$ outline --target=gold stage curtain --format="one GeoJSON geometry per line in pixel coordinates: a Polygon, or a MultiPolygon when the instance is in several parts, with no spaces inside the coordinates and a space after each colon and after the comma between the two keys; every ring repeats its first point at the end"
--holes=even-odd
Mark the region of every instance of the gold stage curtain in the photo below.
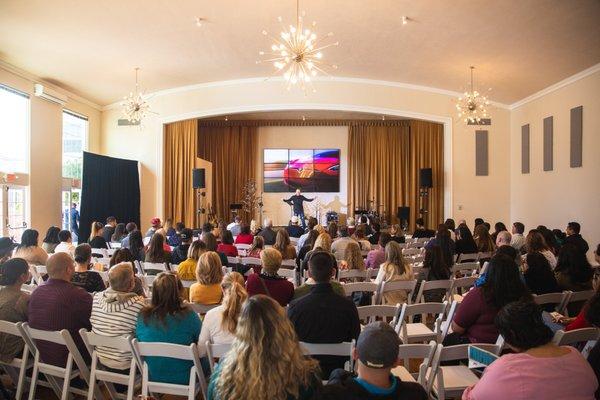
{"type": "Polygon", "coordinates": [[[357,124],[349,126],[349,152],[348,212],[351,216],[356,208],[371,208],[383,213],[386,220],[392,223],[399,223],[396,215],[398,206],[409,206],[411,210],[409,230],[414,230],[414,222],[419,210],[419,168],[432,168],[434,188],[429,191],[429,210],[428,225],[434,227],[443,217],[443,125],[419,121],[411,121],[400,125],[396,124],[388,126],[383,125],[357,124]]]}
{"type": "MultiPolygon", "coordinates": [[[[242,199],[242,189],[248,180],[255,179],[256,159],[258,155],[257,126],[204,126],[198,127],[198,156],[212,163],[212,198],[210,202],[218,219],[228,222],[232,217],[229,206],[233,203],[240,203],[242,199]]],[[[247,220],[249,215],[241,214],[247,220]]]]}
{"type": "Polygon", "coordinates": [[[183,221],[187,227],[194,227],[196,215],[196,192],[193,188],[192,179],[192,170],[196,167],[198,132],[197,119],[168,123],[165,128],[164,143],[164,218],[172,218],[174,222],[183,221]]]}

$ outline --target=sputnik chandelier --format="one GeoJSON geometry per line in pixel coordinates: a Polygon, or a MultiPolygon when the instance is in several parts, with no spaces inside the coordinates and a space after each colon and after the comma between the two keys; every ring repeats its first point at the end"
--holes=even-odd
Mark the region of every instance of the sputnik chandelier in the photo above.
{"type": "Polygon", "coordinates": [[[487,108],[489,106],[490,102],[487,97],[483,95],[474,89],[473,76],[474,66],[470,66],[470,91],[464,93],[463,96],[459,97],[456,106],[458,113],[458,117],[462,119],[466,123],[480,123],[483,118],[488,118],[489,114],[487,108]]]}
{"type": "Polygon", "coordinates": [[[123,98],[121,105],[123,108],[123,112],[128,121],[132,124],[138,124],[151,112],[149,104],[145,98],[143,91],[139,91],[139,85],[138,78],[139,68],[135,67],[135,90],[123,98]]]}
{"type": "Polygon", "coordinates": [[[337,65],[324,63],[323,58],[323,50],[329,47],[339,45],[339,42],[326,44],[325,41],[333,36],[332,31],[319,40],[314,30],[317,23],[313,21],[310,27],[305,27],[303,19],[299,11],[299,0],[296,0],[296,26],[291,25],[287,28],[283,27],[282,17],[277,17],[282,26],[282,30],[278,38],[271,36],[268,31],[263,30],[262,34],[270,38],[273,42],[270,52],[259,51],[259,56],[265,56],[265,59],[257,61],[257,63],[272,63],[276,70],[272,76],[281,73],[285,81],[288,90],[293,86],[298,85],[306,94],[307,90],[316,91],[312,85],[312,80],[319,72],[328,75],[326,69],[337,69],[337,65]]]}

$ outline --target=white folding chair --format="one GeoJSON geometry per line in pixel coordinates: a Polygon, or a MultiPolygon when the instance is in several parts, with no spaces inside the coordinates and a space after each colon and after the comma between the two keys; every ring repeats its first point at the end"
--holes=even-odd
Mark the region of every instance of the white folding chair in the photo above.
{"type": "Polygon", "coordinates": [[[478,261],[478,253],[461,253],[458,257],[456,261],[456,263],[462,263],[468,261],[478,261]]]}
{"type": "Polygon", "coordinates": [[[100,255],[105,258],[110,258],[109,256],[108,249],[102,248],[92,248],[91,251],[92,251],[92,255],[100,255]]]}
{"type": "Polygon", "coordinates": [[[433,340],[427,344],[403,344],[399,346],[399,352],[398,359],[404,360],[404,364],[401,366],[397,366],[390,371],[395,376],[399,377],[404,382],[416,382],[420,384],[425,388],[427,387],[426,373],[432,362],[437,348],[437,345],[433,340]],[[411,359],[423,359],[419,367],[419,372],[415,374],[409,372],[409,363],[411,359]]]}
{"type": "Polygon", "coordinates": [[[497,355],[500,354],[501,346],[494,344],[484,344],[474,343],[452,346],[444,346],[439,344],[431,367],[428,371],[427,378],[428,386],[426,390],[429,394],[432,390],[438,400],[444,400],[447,398],[460,398],[465,389],[477,383],[480,379],[465,365],[459,365],[441,366],[440,362],[463,360],[468,359],[468,346],[475,346],[491,352],[497,355]]]}
{"type": "Polygon", "coordinates": [[[417,296],[415,302],[420,303],[424,302],[425,293],[431,290],[445,290],[445,294],[441,301],[449,300],[452,286],[452,279],[447,279],[448,280],[421,281],[417,296]]]}
{"type": "Polygon", "coordinates": [[[553,338],[553,343],[560,346],[567,345],[575,345],[579,343],[600,340],[600,328],[582,328],[577,330],[568,331],[560,330],[556,332],[553,338]]]}
{"type": "Polygon", "coordinates": [[[188,400],[194,400],[200,391],[206,399],[207,387],[200,361],[197,345],[194,343],[188,346],[168,343],[148,342],[139,342],[135,338],[131,342],[132,350],[140,360],[142,367],[142,396],[148,396],[150,392],[155,393],[168,394],[180,396],[187,396],[188,400]],[[182,360],[192,361],[193,365],[190,369],[190,374],[189,381],[187,385],[169,383],[149,380],[149,368],[145,361],[145,357],[164,357],[182,360]]]}
{"type": "Polygon", "coordinates": [[[44,283],[43,276],[43,275],[47,273],[47,270],[45,265],[30,265],[29,268],[30,272],[32,276],[32,283],[34,283],[39,286],[40,285],[44,283]]]}
{"type": "Polygon", "coordinates": [[[170,270],[173,272],[177,273],[177,272],[179,268],[179,264],[170,264],[170,270]]]}
{"type": "Polygon", "coordinates": [[[421,249],[417,248],[406,248],[402,250],[402,255],[405,257],[415,256],[421,254],[421,249]]]}
{"type": "Polygon", "coordinates": [[[241,259],[239,256],[237,257],[228,256],[227,259],[229,265],[236,265],[241,264],[241,259]]]}
{"type": "Polygon", "coordinates": [[[281,267],[285,269],[294,269],[297,267],[296,263],[294,259],[288,259],[282,261],[281,267]]]}
{"type": "Polygon", "coordinates": [[[148,246],[149,242],[150,242],[151,238],[152,237],[148,236],[143,238],[143,242],[144,246],[148,246]]]}
{"type": "Polygon", "coordinates": [[[224,357],[231,348],[231,344],[215,344],[208,341],[206,343],[207,359],[208,357],[211,373],[214,372],[215,364],[215,359],[220,359],[224,357]]]}
{"type": "Polygon", "coordinates": [[[113,249],[118,249],[122,248],[122,246],[121,242],[110,242],[109,245],[110,248],[113,249]]]}
{"type": "Polygon", "coordinates": [[[112,257],[116,250],[117,249],[113,248],[109,245],[109,247],[110,248],[106,249],[106,253],[107,257],[112,257]]]}
{"type": "Polygon", "coordinates": [[[471,276],[467,276],[469,277],[456,278],[452,280],[452,287],[451,291],[452,293],[452,298],[454,301],[461,302],[464,296],[474,285],[478,277],[471,276]],[[460,290],[461,293],[459,293],[459,288],[460,290]]]}
{"type": "MultiPolygon", "coordinates": [[[[16,388],[15,399],[20,400],[24,392],[27,378],[25,372],[33,366],[33,362],[29,358],[29,347],[25,341],[23,350],[20,357],[16,356],[9,362],[4,362],[0,361],[0,365],[3,365],[8,374],[11,378],[16,388]]],[[[22,338],[22,334],[18,327],[23,323],[16,323],[0,320],[0,333],[2,333],[22,338]]]]}
{"type": "Polygon", "coordinates": [[[387,321],[389,318],[391,327],[396,326],[397,321],[401,308],[399,303],[395,306],[391,305],[373,305],[361,306],[357,307],[359,317],[359,321],[364,322],[364,325],[380,320],[387,321]]]}
{"type": "Polygon", "coordinates": [[[405,281],[400,280],[396,281],[391,281],[383,282],[380,289],[378,299],[378,304],[383,304],[384,298],[384,294],[389,292],[393,292],[397,291],[402,290],[406,291],[407,295],[407,303],[410,304],[411,302],[412,295],[415,289],[417,281],[415,280],[409,280],[405,281]]]}
{"type": "Polygon", "coordinates": [[[189,303],[189,305],[192,309],[195,312],[200,316],[204,316],[207,312],[214,308],[218,307],[221,304],[212,304],[208,305],[195,303],[189,303]]]}
{"type": "Polygon", "coordinates": [[[367,280],[367,272],[365,271],[361,271],[356,269],[352,269],[350,270],[339,270],[338,275],[338,280],[347,279],[353,279],[367,280]]]}
{"type": "Polygon", "coordinates": [[[570,294],[571,293],[567,291],[561,292],[549,293],[538,295],[533,295],[535,303],[541,306],[549,304],[554,305],[557,312],[562,313],[568,301],[570,294]]]}
{"type": "Polygon", "coordinates": [[[109,371],[105,369],[99,359],[96,351],[97,347],[103,347],[122,352],[131,352],[130,336],[106,336],[80,329],[79,333],[83,340],[91,356],[90,385],[87,400],[94,400],[93,395],[97,385],[101,382],[104,382],[111,399],[120,399],[133,400],[136,383],[139,383],[140,379],[136,379],[136,361],[132,354],[128,373],[121,373],[109,371]],[[118,393],[113,384],[127,385],[128,389],[125,395],[118,393]]]}
{"type": "Polygon", "coordinates": [[[479,251],[477,260],[487,260],[491,258],[493,254],[492,252],[480,252],[479,251]]]}
{"type": "Polygon", "coordinates": [[[289,281],[293,283],[294,287],[297,287],[297,271],[294,269],[281,268],[276,272],[279,276],[287,278],[289,281]]]}
{"type": "Polygon", "coordinates": [[[485,261],[479,272],[479,275],[483,275],[486,272],[489,265],[489,261],[485,261]]]}
{"type": "Polygon", "coordinates": [[[37,287],[37,285],[33,284],[29,285],[27,284],[23,284],[21,287],[21,291],[27,293],[31,294],[37,287]]]}
{"type": "Polygon", "coordinates": [[[595,293],[595,290],[588,290],[584,291],[580,291],[574,292],[568,290],[569,296],[565,301],[563,305],[563,311],[565,316],[569,316],[568,308],[569,304],[579,302],[584,302],[592,298],[595,293]]]}
{"type": "Polygon", "coordinates": [[[442,324],[445,314],[448,309],[448,301],[441,303],[420,303],[411,305],[403,303],[396,327],[396,330],[404,344],[419,342],[424,343],[432,340],[440,343],[443,341],[442,332],[442,324]],[[435,318],[433,329],[431,329],[425,324],[426,320],[426,315],[434,314],[435,318]],[[413,316],[421,314],[421,322],[417,323],[413,322],[413,316]]]}
{"type": "Polygon", "coordinates": [[[452,266],[452,272],[454,276],[458,273],[459,273],[464,276],[472,276],[476,274],[479,269],[480,266],[478,262],[465,262],[463,263],[457,263],[452,266]]]}
{"type": "Polygon", "coordinates": [[[380,285],[376,283],[372,282],[357,282],[355,283],[348,283],[342,284],[343,289],[344,287],[345,296],[348,297],[352,296],[354,292],[372,292],[371,303],[376,305],[378,294],[380,289],[380,285]]]}
{"type": "Polygon", "coordinates": [[[244,257],[241,259],[243,265],[252,267],[253,270],[254,268],[255,267],[261,267],[261,262],[260,258],[252,257],[244,257]]]}
{"type": "Polygon", "coordinates": [[[182,284],[184,288],[189,288],[197,281],[191,280],[181,280],[182,284]]]}
{"type": "Polygon", "coordinates": [[[109,276],[108,272],[104,271],[97,271],[98,273],[102,278],[102,279],[106,286],[108,286],[109,280],[109,276]]]}
{"type": "Polygon", "coordinates": [[[379,272],[379,268],[368,268],[366,271],[367,279],[375,279],[377,276],[379,272]]]}
{"type": "MultiPolygon", "coordinates": [[[[23,323],[19,328],[21,333],[34,357],[34,362],[29,393],[29,400],[34,400],[38,379],[40,373],[44,374],[53,387],[57,395],[62,400],[70,399],[70,393],[72,393],[86,397],[89,390],[77,388],[71,386],[71,380],[77,377],[81,377],[89,386],[89,379],[90,375],[88,367],[79,351],[68,330],[64,329],[60,331],[47,331],[30,328],[27,323],[23,323]],[[41,359],[39,350],[36,345],[37,340],[58,344],[66,347],[68,351],[65,367],[60,367],[52,364],[46,363],[41,359]],[[58,384],[57,378],[62,381],[62,386],[58,384]]],[[[92,394],[98,399],[102,398],[100,390],[96,387],[92,394]]]]}
{"type": "MultiPolygon", "coordinates": [[[[348,361],[345,364],[345,369],[351,373],[353,370],[352,352],[355,345],[354,339],[352,342],[332,343],[312,343],[300,342],[300,345],[305,355],[314,356],[333,356],[348,357],[348,361]]],[[[322,381],[326,383],[326,380],[322,381]]]]}
{"type": "Polygon", "coordinates": [[[169,268],[168,268],[166,263],[158,263],[142,262],[143,269],[147,274],[149,270],[150,271],[163,272],[169,271],[169,268]]]}
{"type": "Polygon", "coordinates": [[[245,257],[246,256],[248,251],[251,247],[251,245],[247,244],[234,244],[234,246],[238,249],[238,253],[241,257],[245,257]]]}

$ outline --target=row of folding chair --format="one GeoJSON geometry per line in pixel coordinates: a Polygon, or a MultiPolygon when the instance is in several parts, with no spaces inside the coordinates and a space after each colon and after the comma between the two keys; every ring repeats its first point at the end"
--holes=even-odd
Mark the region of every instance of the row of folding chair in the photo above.
{"type": "Polygon", "coordinates": [[[462,253],[459,255],[455,255],[454,257],[455,263],[460,263],[470,261],[472,262],[477,261],[490,259],[492,256],[492,252],[477,252],[475,253],[462,253]]]}
{"type": "Polygon", "coordinates": [[[567,291],[537,295],[534,295],[534,301],[539,305],[546,305],[548,304],[555,305],[555,311],[569,317],[568,308],[569,303],[582,302],[589,300],[594,295],[595,291],[593,290],[588,290],[586,291],[581,291],[577,292],[567,291]]]}

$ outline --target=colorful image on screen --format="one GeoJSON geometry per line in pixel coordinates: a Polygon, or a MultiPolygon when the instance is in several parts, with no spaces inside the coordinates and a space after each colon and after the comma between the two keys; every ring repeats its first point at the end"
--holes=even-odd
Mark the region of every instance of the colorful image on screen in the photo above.
{"type": "Polygon", "coordinates": [[[340,149],[334,149],[264,149],[264,192],[294,192],[297,188],[307,192],[339,192],[340,149]]]}

